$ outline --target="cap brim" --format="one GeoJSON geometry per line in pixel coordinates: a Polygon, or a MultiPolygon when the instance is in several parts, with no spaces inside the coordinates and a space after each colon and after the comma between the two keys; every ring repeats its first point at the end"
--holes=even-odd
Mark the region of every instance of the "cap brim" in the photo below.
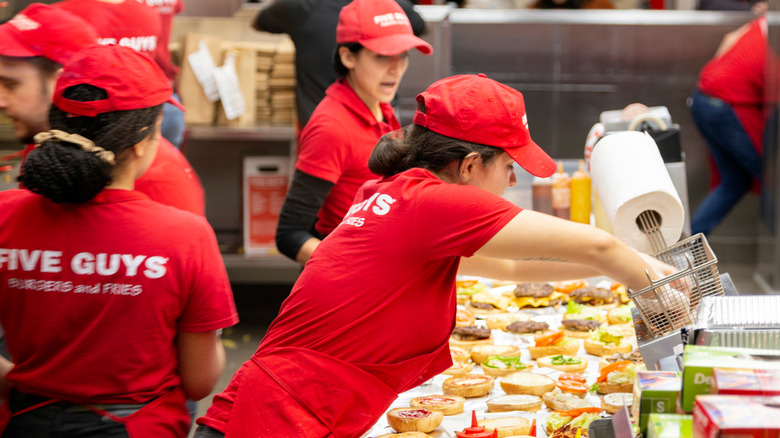
{"type": "Polygon", "coordinates": [[[553,175],[557,169],[557,163],[533,141],[531,141],[522,146],[514,148],[505,148],[505,150],[520,166],[533,175],[539,177],[548,177],[553,175]]]}
{"type": "Polygon", "coordinates": [[[171,96],[166,103],[168,103],[176,107],[182,111],[185,112],[187,111],[183,104],[181,103],[172,96],[171,96]]]}
{"type": "Polygon", "coordinates": [[[0,55],[11,57],[29,57],[40,56],[41,54],[34,51],[26,44],[19,40],[15,33],[9,29],[10,24],[0,25],[0,40],[3,42],[0,46],[0,55]]]}
{"type": "Polygon", "coordinates": [[[432,46],[420,38],[411,34],[394,34],[381,37],[359,41],[362,46],[381,55],[390,56],[399,54],[416,47],[420,52],[426,55],[430,55],[433,50],[432,46]]]}

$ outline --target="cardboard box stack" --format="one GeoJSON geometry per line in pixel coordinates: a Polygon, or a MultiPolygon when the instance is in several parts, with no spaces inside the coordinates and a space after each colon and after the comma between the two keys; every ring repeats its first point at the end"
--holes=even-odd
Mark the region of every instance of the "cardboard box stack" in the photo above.
{"type": "Polygon", "coordinates": [[[295,85],[296,81],[295,70],[295,50],[292,41],[288,39],[284,39],[277,45],[275,53],[273,57],[273,64],[270,73],[269,85],[270,97],[270,121],[275,124],[288,125],[294,124],[295,120],[295,85]]]}
{"type": "Polygon", "coordinates": [[[290,126],[295,124],[295,48],[288,36],[275,41],[240,42],[225,40],[210,35],[188,34],[184,37],[183,65],[179,88],[185,102],[190,102],[196,110],[185,114],[188,125],[214,125],[233,127],[250,127],[260,125],[290,126]],[[207,101],[201,87],[187,63],[187,56],[197,50],[199,41],[206,41],[214,62],[217,66],[223,65],[228,53],[234,54],[239,87],[246,111],[236,118],[229,120],[220,104],[215,105],[207,101]]]}

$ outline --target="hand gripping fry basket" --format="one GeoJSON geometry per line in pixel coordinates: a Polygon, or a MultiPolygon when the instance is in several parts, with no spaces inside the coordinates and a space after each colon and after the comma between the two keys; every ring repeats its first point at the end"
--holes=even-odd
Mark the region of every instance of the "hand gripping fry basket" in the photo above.
{"type": "Polygon", "coordinates": [[[628,296],[632,299],[647,328],[656,336],[662,336],[696,322],[699,306],[703,297],[724,295],[717,266],[717,260],[703,234],[696,234],[652,255],[658,259],[677,268],[678,272],[656,281],[650,280],[651,285],[637,292],[629,292],[628,296]]]}

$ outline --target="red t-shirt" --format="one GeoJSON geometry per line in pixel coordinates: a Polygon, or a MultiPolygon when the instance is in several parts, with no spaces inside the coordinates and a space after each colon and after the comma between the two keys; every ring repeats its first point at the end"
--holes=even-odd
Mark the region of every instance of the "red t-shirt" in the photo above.
{"type": "Polygon", "coordinates": [[[135,190],[145,194],[155,201],[203,216],[205,215],[205,193],[199,177],[184,155],[168,141],[161,137],[156,156],[149,168],[135,183],[135,190]]]}
{"type": "Polygon", "coordinates": [[[129,47],[154,57],[158,44],[161,40],[161,19],[156,10],[137,0],[126,0],[121,3],[110,3],[97,0],[65,0],[52,5],[66,10],[79,16],[92,24],[99,36],[98,43],[106,45],[114,44],[129,47]]]}
{"type": "Polygon", "coordinates": [[[238,320],[228,279],[212,229],[203,217],[160,204],[135,191],[107,189],[85,204],[58,204],[25,190],[12,190],[0,193],[0,324],[5,328],[7,345],[15,365],[7,377],[20,391],[82,403],[141,403],[166,393],[180,384],[175,340],[178,332],[205,332],[234,325],[238,320]]]}
{"type": "Polygon", "coordinates": [[[760,153],[763,149],[763,132],[765,124],[764,105],[766,100],[765,91],[765,70],[767,51],[767,38],[761,27],[761,17],[752,21],[749,28],[731,48],[720,56],[709,61],[702,69],[699,76],[698,89],[704,94],[718,98],[731,105],[755,147],[760,153]]]}
{"type": "MultiPolygon", "coordinates": [[[[266,334],[254,357],[281,347],[298,347],[319,352],[350,363],[372,373],[375,365],[391,365],[414,360],[446,344],[455,323],[455,279],[461,256],[471,256],[522,210],[518,207],[502,198],[475,187],[445,183],[426,170],[413,169],[387,179],[368,181],[357,193],[354,205],[339,226],[318,246],[266,334]]],[[[236,392],[241,383],[245,367],[241,367],[223,394],[217,394],[206,416],[197,422],[225,431],[236,392]]],[[[393,366],[384,369],[383,380],[398,392],[408,390],[446,369],[452,362],[445,348],[445,357],[438,358],[430,368],[413,370],[406,375],[392,374],[393,366]]],[[[307,393],[293,394],[305,400],[307,393]]],[[[293,380],[298,376],[279,376],[293,380]]]]}
{"type": "Polygon", "coordinates": [[[174,81],[179,70],[179,68],[172,62],[169,49],[170,36],[173,19],[175,15],[183,11],[184,5],[183,0],[145,0],[146,4],[151,7],[156,9],[160,15],[161,25],[161,30],[155,54],[155,59],[171,81],[174,81]]]}
{"type": "Polygon", "coordinates": [[[368,170],[368,159],[381,135],[401,128],[390,104],[382,104],[381,109],[385,122],[379,122],[346,81],[342,79],[331,85],[326,91],[326,96],[316,108],[301,134],[298,159],[296,165],[297,169],[308,174],[336,184],[331,190],[318,214],[316,230],[327,236],[341,221],[351,204],[356,192],[365,181],[379,177],[368,170]]]}

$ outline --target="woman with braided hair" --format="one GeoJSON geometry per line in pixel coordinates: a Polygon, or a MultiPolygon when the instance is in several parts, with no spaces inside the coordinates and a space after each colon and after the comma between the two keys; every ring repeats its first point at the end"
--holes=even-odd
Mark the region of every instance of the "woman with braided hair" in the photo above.
{"type": "Polygon", "coordinates": [[[85,49],[66,65],[57,82],[49,115],[51,130],[35,135],[36,148],[28,156],[20,180],[26,189],[0,192],[0,323],[4,327],[12,361],[0,360],[0,435],[4,437],[187,437],[191,420],[185,404],[187,398],[197,400],[209,395],[224,366],[224,351],[217,332],[238,322],[232,295],[213,232],[203,217],[152,201],[146,195],[133,190],[135,182],[153,162],[160,137],[161,106],[170,100],[173,91],[165,76],[150,57],[121,46],[96,46],[85,49]]]}

